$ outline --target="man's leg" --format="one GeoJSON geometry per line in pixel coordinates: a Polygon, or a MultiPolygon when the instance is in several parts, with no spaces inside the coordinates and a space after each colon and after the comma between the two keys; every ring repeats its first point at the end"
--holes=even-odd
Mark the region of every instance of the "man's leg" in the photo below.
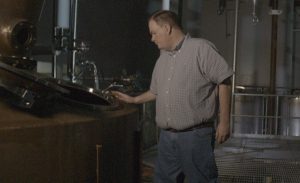
{"type": "Polygon", "coordinates": [[[178,139],[177,134],[178,133],[168,132],[170,131],[161,130],[158,146],[158,154],[155,167],[154,183],[177,183],[178,176],[179,176],[182,171],[179,160],[178,159],[178,153],[179,151],[177,146],[176,145],[176,140],[178,139]]]}
{"type": "Polygon", "coordinates": [[[190,183],[216,183],[218,175],[215,161],[214,152],[215,133],[213,128],[203,128],[201,129],[197,129],[193,131],[181,133],[180,139],[179,143],[181,148],[181,155],[183,166],[183,171],[187,177],[190,183]]]}

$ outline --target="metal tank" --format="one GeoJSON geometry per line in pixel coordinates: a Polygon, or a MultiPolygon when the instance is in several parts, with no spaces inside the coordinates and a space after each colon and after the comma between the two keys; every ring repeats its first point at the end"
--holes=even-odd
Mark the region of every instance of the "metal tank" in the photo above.
{"type": "Polygon", "coordinates": [[[280,133],[280,135],[287,136],[300,136],[300,97],[287,97],[282,101],[281,110],[281,117],[279,129],[280,133]]]}
{"type": "Polygon", "coordinates": [[[36,62],[30,58],[30,52],[36,40],[36,26],[44,0],[0,0],[0,125],[0,176],[1,182],[29,182],[33,183],[48,182],[65,183],[70,182],[115,182],[132,183],[139,182],[139,165],[140,149],[139,134],[137,130],[138,120],[138,111],[136,107],[119,104],[106,92],[64,81],[45,76],[34,72],[36,62]]]}
{"type": "Polygon", "coordinates": [[[234,97],[235,104],[234,102],[233,119],[233,133],[236,134],[261,134],[263,133],[264,125],[264,119],[258,116],[263,116],[264,114],[264,98],[260,96],[255,96],[255,94],[263,94],[263,88],[255,87],[251,87],[237,86],[236,89],[237,92],[234,97]]]}

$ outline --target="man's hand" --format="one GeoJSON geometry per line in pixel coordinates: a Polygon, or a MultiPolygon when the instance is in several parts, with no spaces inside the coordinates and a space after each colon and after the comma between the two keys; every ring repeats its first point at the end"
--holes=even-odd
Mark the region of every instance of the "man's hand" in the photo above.
{"type": "Polygon", "coordinates": [[[113,96],[119,100],[127,103],[134,103],[134,97],[132,97],[126,94],[116,91],[112,91],[113,96]]]}
{"type": "Polygon", "coordinates": [[[221,144],[225,142],[230,136],[230,123],[228,122],[222,122],[218,124],[216,131],[216,139],[217,143],[221,144]]]}
{"type": "Polygon", "coordinates": [[[128,103],[140,104],[143,103],[150,101],[155,100],[156,96],[156,95],[153,94],[149,91],[146,92],[138,96],[132,97],[126,94],[116,91],[112,91],[112,93],[118,100],[128,103]]]}

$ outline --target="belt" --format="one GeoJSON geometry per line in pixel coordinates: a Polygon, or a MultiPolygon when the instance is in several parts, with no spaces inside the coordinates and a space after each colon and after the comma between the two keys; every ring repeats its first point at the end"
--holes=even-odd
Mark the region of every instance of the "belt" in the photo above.
{"type": "Polygon", "coordinates": [[[185,129],[179,130],[171,128],[168,128],[164,129],[164,130],[176,133],[181,132],[185,132],[192,131],[198,129],[205,128],[214,127],[214,123],[212,122],[204,122],[206,123],[201,123],[191,127],[185,129]]]}

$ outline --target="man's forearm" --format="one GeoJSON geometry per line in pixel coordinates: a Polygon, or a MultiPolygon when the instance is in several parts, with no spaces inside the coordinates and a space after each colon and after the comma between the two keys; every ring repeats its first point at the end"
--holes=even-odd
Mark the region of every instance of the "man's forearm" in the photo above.
{"type": "Polygon", "coordinates": [[[220,110],[220,122],[224,122],[229,123],[230,119],[230,112],[231,94],[231,86],[226,84],[220,84],[219,87],[219,92],[220,110]]]}
{"type": "Polygon", "coordinates": [[[155,95],[149,91],[146,92],[138,96],[134,97],[134,102],[135,104],[139,104],[147,102],[154,100],[155,100],[156,96],[157,95],[155,95]]]}

